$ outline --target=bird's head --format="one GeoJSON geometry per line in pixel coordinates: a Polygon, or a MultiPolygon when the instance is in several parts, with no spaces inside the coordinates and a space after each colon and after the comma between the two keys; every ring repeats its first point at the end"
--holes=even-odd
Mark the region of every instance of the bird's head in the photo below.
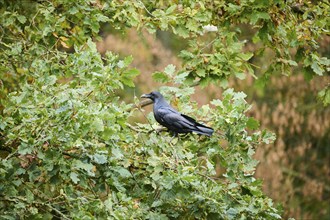
{"type": "Polygon", "coordinates": [[[143,98],[148,98],[152,100],[153,101],[154,101],[163,97],[161,93],[157,91],[154,91],[148,94],[144,94],[140,97],[143,98]]]}

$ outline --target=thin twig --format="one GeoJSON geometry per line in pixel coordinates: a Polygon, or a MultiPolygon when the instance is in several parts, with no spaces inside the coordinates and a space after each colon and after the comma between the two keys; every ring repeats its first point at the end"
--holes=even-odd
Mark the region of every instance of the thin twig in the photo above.
{"type": "Polygon", "coordinates": [[[143,115],[144,117],[147,121],[152,129],[152,130],[156,131],[153,127],[151,123],[148,119],[147,117],[141,109],[140,107],[139,110],[143,115]]]}
{"type": "Polygon", "coordinates": [[[70,220],[70,218],[69,218],[63,213],[59,210],[55,208],[51,205],[46,203],[45,205],[54,211],[62,217],[63,219],[70,220]]]}
{"type": "Polygon", "coordinates": [[[6,160],[10,159],[11,157],[17,154],[18,150],[17,148],[13,153],[9,154],[5,159],[6,160]]]}
{"type": "Polygon", "coordinates": [[[127,110],[128,111],[130,112],[131,111],[134,109],[138,108],[139,109],[149,105],[153,103],[153,101],[149,99],[147,99],[140,102],[140,103],[136,105],[136,104],[127,110]]]}
{"type": "MultiPolygon", "coordinates": [[[[32,201],[33,204],[44,205],[46,206],[58,214],[64,219],[66,220],[70,220],[70,218],[69,218],[63,213],[62,212],[51,205],[47,203],[40,202],[34,201],[32,201]]],[[[11,198],[7,197],[4,197],[0,199],[0,200],[5,201],[13,202],[18,203],[18,200],[28,203],[27,199],[22,197],[11,198]]]]}
{"type": "Polygon", "coordinates": [[[144,8],[150,16],[155,17],[146,7],[142,1],[139,1],[140,3],[144,8]]]}
{"type": "Polygon", "coordinates": [[[132,125],[128,123],[125,124],[132,130],[136,132],[140,132],[140,130],[139,130],[132,125]]]}
{"type": "Polygon", "coordinates": [[[199,50],[202,51],[203,50],[215,42],[218,38],[217,36],[216,38],[211,41],[202,48],[199,50]]]}

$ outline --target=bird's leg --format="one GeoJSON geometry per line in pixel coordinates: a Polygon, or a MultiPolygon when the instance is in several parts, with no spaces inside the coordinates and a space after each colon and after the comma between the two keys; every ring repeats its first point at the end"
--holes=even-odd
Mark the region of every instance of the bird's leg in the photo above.
{"type": "Polygon", "coordinates": [[[172,140],[176,137],[178,137],[178,133],[174,132],[173,135],[173,137],[171,138],[169,143],[171,144],[172,140]]]}
{"type": "Polygon", "coordinates": [[[178,155],[177,155],[175,147],[172,145],[172,143],[171,143],[174,138],[177,137],[179,138],[178,133],[174,132],[173,134],[174,134],[169,143],[170,143],[170,145],[173,149],[173,152],[175,159],[176,164],[178,164],[179,158],[178,160],[178,155]]]}

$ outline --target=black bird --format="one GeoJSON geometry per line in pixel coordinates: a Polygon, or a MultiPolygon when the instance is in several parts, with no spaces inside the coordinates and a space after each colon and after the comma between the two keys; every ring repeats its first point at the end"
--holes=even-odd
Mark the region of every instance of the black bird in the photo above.
{"type": "Polygon", "coordinates": [[[211,136],[214,131],[212,128],[206,126],[199,123],[194,119],[177,111],[168,104],[160,92],[156,91],[150,92],[152,93],[142,95],[141,98],[147,98],[151,99],[154,103],[153,110],[154,116],[157,122],[166,127],[175,134],[176,137],[178,133],[189,133],[193,132],[204,135],[211,136]]]}

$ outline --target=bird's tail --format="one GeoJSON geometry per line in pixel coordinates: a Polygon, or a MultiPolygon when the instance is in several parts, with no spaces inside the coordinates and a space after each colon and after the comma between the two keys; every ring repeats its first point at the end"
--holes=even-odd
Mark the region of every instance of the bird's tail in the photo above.
{"type": "Polygon", "coordinates": [[[180,115],[182,116],[190,122],[194,124],[194,125],[190,127],[191,131],[192,131],[199,134],[210,136],[213,134],[214,130],[211,128],[201,124],[197,122],[196,121],[196,120],[186,115],[182,114],[180,115]]]}
{"type": "Polygon", "coordinates": [[[197,125],[196,127],[197,129],[193,131],[196,133],[205,135],[210,136],[213,134],[214,130],[212,128],[202,125],[197,125]]]}

